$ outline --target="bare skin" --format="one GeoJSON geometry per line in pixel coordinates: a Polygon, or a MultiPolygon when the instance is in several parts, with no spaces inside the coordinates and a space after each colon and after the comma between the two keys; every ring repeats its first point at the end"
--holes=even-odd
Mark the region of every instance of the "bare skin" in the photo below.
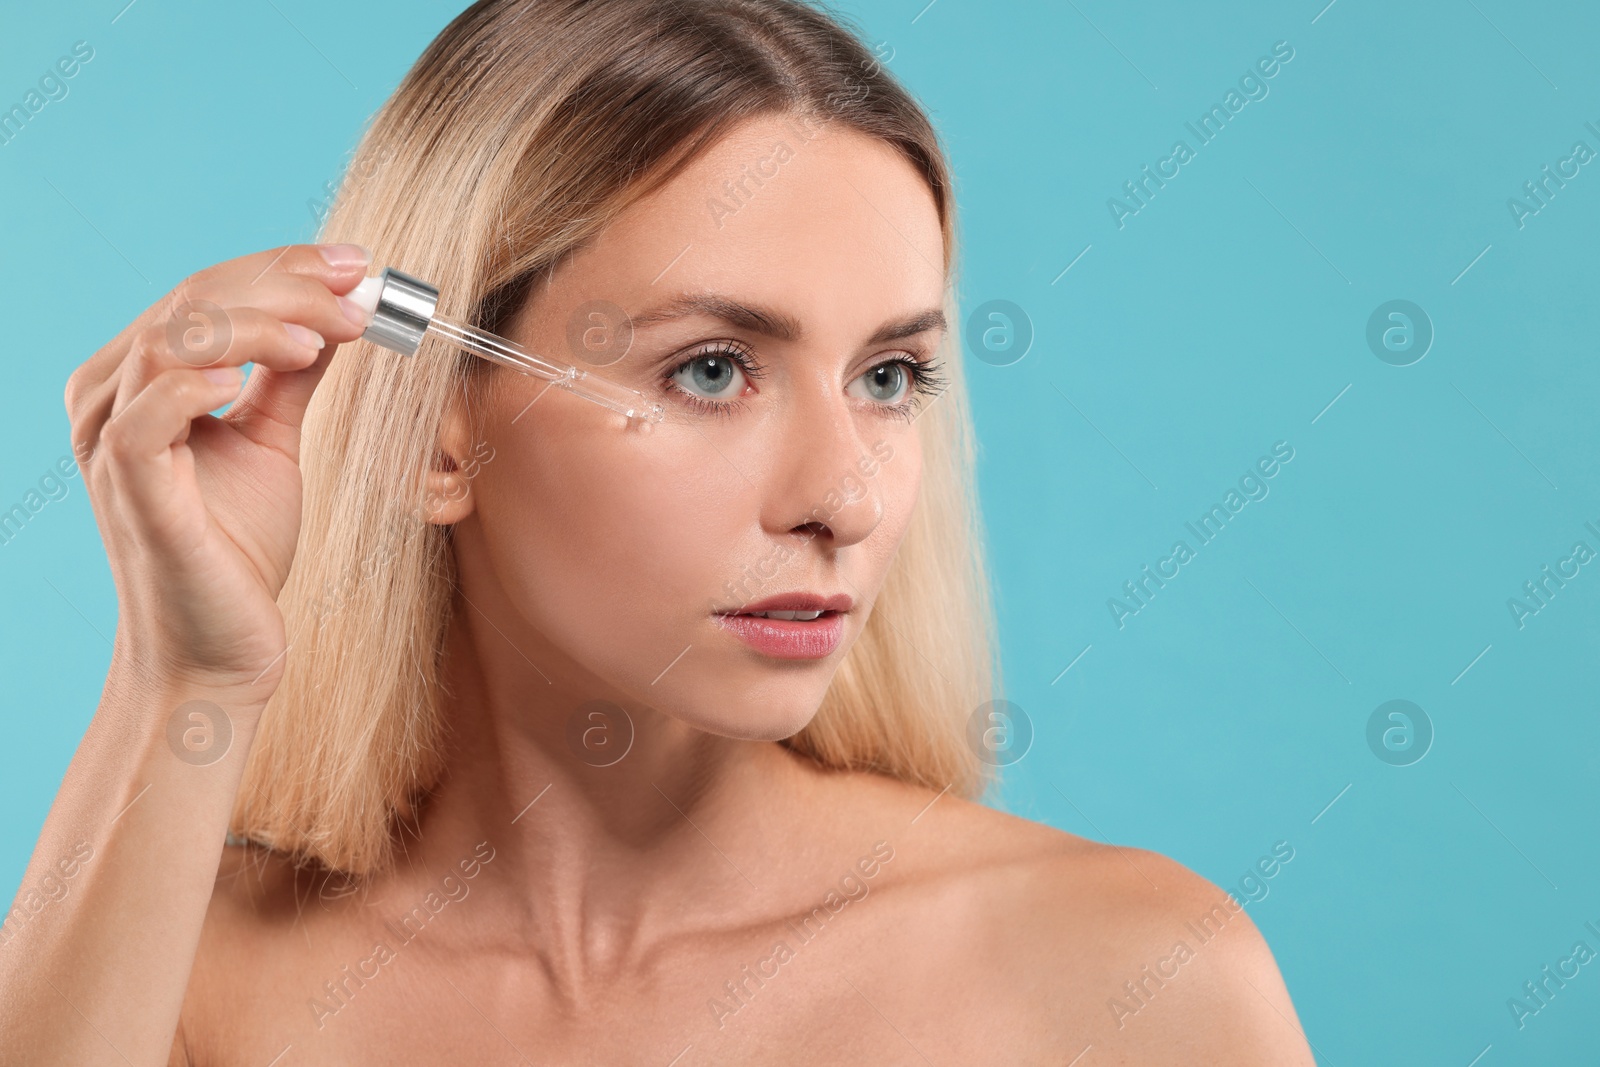
{"type": "MultiPolygon", "coordinates": [[[[137,442],[121,442],[91,484],[129,625],[102,705],[51,814],[30,879],[84,833],[98,843],[74,890],[26,934],[29,965],[0,950],[0,1024],[39,1059],[221,1067],[329,1063],[1040,1063],[1312,1063],[1271,952],[1242,912],[1202,945],[1190,930],[1225,894],[1167,858],[1095,843],[880,774],[823,770],[775,742],[805,725],[866,619],[907,527],[922,473],[915,428],[861,381],[888,359],[932,351],[939,329],[869,345],[881,325],[941,305],[943,252],[933,201],[913,169],[884,145],[844,130],[816,131],[731,218],[706,208],[724,180],[795,131],[762,119],[738,130],[563,266],[508,331],[535,351],[561,354],[572,308],[603,299],[637,313],[679,293],[710,291],[794,317],[802,336],[787,341],[699,314],[638,331],[627,358],[604,373],[690,413],[643,437],[598,407],[518,377],[498,383],[476,441],[460,412],[444,428],[434,521],[454,525],[460,594],[446,652],[452,737],[446,772],[393,870],[356,888],[252,847],[217,847],[254,719],[276,678],[255,676],[284,646],[272,600],[289,562],[294,530],[227,487],[245,470],[284,501],[298,502],[294,428],[332,346],[357,334],[333,303],[363,272],[325,267],[312,249],[292,249],[264,283],[246,284],[268,255],[220,266],[208,292],[224,307],[262,306],[258,284],[303,288],[307,307],[268,312],[315,319],[330,349],[244,355],[268,368],[223,425],[242,426],[270,405],[270,457],[229,453],[203,419],[184,444],[180,426],[227,399],[195,395],[137,442]],[[780,544],[797,554],[758,596],[800,590],[851,595],[840,648],[820,659],[778,661],[739,642],[714,620],[729,581],[780,544]],[[164,736],[166,710],[195,695],[226,704],[236,724],[234,750],[210,768],[172,767],[164,736]],[[713,417],[660,380],[717,338],[743,341],[763,371],[702,402],[740,405],[713,417]],[[627,709],[634,733],[625,758],[597,767],[568,744],[571,708],[601,698],[627,709]],[[816,523],[813,507],[876,441],[894,449],[862,494],[816,523]],[[1123,989],[1181,942],[1194,954],[1137,1003],[1123,989]],[[194,451],[204,476],[197,487],[162,481],[194,451]],[[184,524],[189,508],[235,533],[206,549],[206,522],[184,524]]],[[[70,398],[76,439],[95,439],[96,405],[125,404],[164,364],[113,343],[70,398]],[[104,385],[131,361],[136,382],[104,385]]]]}

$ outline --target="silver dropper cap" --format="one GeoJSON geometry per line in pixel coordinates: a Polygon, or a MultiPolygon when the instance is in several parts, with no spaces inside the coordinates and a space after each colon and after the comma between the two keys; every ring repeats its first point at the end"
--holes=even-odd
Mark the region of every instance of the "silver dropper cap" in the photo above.
{"type": "Polygon", "coordinates": [[[392,351],[409,356],[415,355],[434,316],[440,291],[432,285],[389,266],[377,280],[381,283],[372,319],[362,337],[392,351]]]}

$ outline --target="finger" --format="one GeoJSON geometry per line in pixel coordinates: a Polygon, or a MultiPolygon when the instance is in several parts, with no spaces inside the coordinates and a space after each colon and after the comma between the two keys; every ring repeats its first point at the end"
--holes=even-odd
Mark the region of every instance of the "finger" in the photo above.
{"type": "Polygon", "coordinates": [[[202,332],[198,327],[185,336],[175,358],[167,331],[149,328],[111,378],[80,396],[69,398],[68,407],[73,413],[74,448],[81,454],[93,455],[104,423],[122,412],[156,379],[171,370],[238,367],[250,361],[263,368],[291,371],[310,366],[327,343],[316,332],[294,323],[285,323],[257,309],[239,309],[230,314],[219,329],[202,332]]]}
{"type": "MultiPolygon", "coordinates": [[[[98,384],[111,378],[144,330],[172,322],[174,310],[201,300],[222,304],[212,293],[233,289],[255,290],[285,276],[318,281],[334,296],[343,295],[361,281],[371,260],[367,250],[355,245],[285,245],[208,266],[185,279],[169,293],[153,303],[116,336],[76,369],[69,384],[69,396],[88,394],[98,384]]],[[[293,315],[283,316],[336,340],[349,339],[337,329],[327,330],[293,315]]],[[[181,313],[182,329],[203,325],[181,313]]],[[[245,299],[232,302],[236,306],[260,302],[245,299]]]]}
{"type": "Polygon", "coordinates": [[[250,308],[264,312],[284,322],[305,326],[325,339],[325,343],[337,344],[355,340],[365,331],[371,316],[353,301],[332,291],[321,280],[289,274],[268,274],[256,282],[196,283],[186,304],[174,306],[174,316],[188,315],[202,336],[213,322],[225,323],[236,314],[250,308]]]}
{"type": "Polygon", "coordinates": [[[170,502],[170,448],[186,439],[193,421],[236,396],[244,378],[239,368],[184,368],[169,369],[147,384],[131,402],[110,419],[100,431],[97,454],[110,464],[120,488],[129,493],[136,508],[157,507],[170,502]]]}
{"type": "Polygon", "coordinates": [[[202,369],[209,366],[238,367],[249,361],[289,370],[310,365],[326,342],[318,334],[297,324],[285,324],[267,312],[244,307],[209,318],[207,324],[180,331],[152,327],[143,332],[114,376],[116,382],[110,416],[114,417],[158,377],[173,369],[202,369]]]}
{"type": "Polygon", "coordinates": [[[322,351],[312,364],[302,369],[284,370],[258,366],[250,375],[245,389],[223,417],[244,435],[257,443],[275,448],[298,461],[300,454],[301,430],[309,402],[337,349],[331,346],[322,351]]]}
{"type": "MultiPolygon", "coordinates": [[[[371,251],[360,245],[344,243],[340,244],[301,244],[284,246],[255,253],[219,264],[219,275],[230,282],[243,278],[251,285],[272,274],[298,275],[318,279],[336,294],[346,293],[362,280],[372,259],[371,251]]],[[[207,268],[203,275],[217,268],[207,268]]]]}
{"type": "Polygon", "coordinates": [[[153,331],[149,336],[158,342],[151,346],[150,360],[126,360],[121,373],[127,386],[141,387],[157,374],[176,367],[239,366],[251,362],[278,369],[291,370],[308,366],[329,342],[321,333],[299,322],[282,320],[275,312],[253,307],[225,308],[220,316],[196,316],[187,328],[164,331],[164,338],[153,331]]]}

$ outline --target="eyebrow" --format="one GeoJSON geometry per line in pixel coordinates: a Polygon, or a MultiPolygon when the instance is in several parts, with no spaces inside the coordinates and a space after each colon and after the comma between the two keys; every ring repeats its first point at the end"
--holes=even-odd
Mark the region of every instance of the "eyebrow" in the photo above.
{"type": "MultiPolygon", "coordinates": [[[[803,333],[799,321],[793,317],[766,307],[744,304],[715,293],[696,293],[682,295],[658,307],[631,317],[633,329],[643,329],[692,315],[704,315],[720,319],[734,326],[788,343],[801,341],[803,333]]],[[[947,320],[941,308],[931,308],[881,326],[867,341],[868,345],[886,343],[933,329],[947,329],[947,320]]]]}

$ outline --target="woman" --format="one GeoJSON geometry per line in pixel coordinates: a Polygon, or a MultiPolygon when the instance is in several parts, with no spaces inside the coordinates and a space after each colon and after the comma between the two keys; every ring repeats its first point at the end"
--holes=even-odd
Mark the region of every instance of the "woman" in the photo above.
{"type": "Polygon", "coordinates": [[[191,277],[72,374],[66,403],[120,597],[119,627],[103,701],[64,780],[23,885],[63,886],[6,926],[0,1020],[8,1061],[195,1065],[519,1063],[1312,1063],[1268,947],[1223,892],[1164,857],[1090,842],[974,803],[988,781],[989,618],[971,503],[969,427],[953,338],[954,214],[946,162],[928,120],[851,33],[794,0],[484,0],[446,27],[374,120],[325,225],[332,245],[279,248],[218,264],[191,277]],[[660,399],[670,417],[646,426],[429,340],[411,360],[359,341],[368,312],[346,294],[387,263],[442,284],[441,310],[660,399]]]}

